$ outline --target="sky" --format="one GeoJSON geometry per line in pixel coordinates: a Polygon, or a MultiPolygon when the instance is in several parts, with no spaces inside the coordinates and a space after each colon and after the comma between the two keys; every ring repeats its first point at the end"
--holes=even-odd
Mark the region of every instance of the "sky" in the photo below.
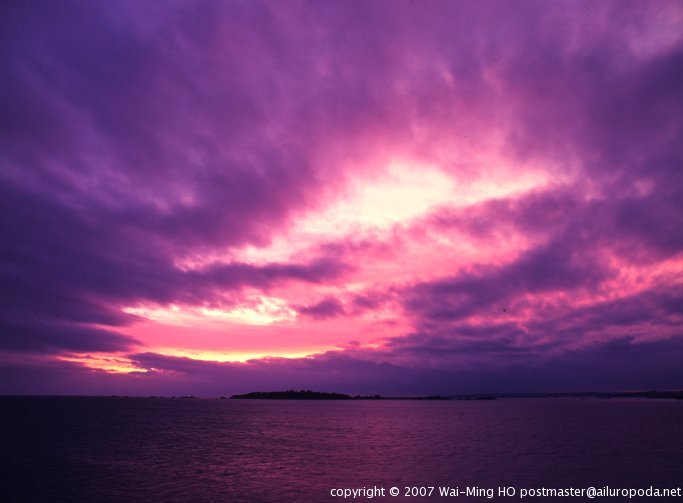
{"type": "Polygon", "coordinates": [[[667,389],[683,389],[683,4],[677,1],[317,1],[64,1],[56,2],[2,2],[0,16],[0,394],[101,394],[218,396],[257,390],[300,389],[389,395],[667,389]]]}

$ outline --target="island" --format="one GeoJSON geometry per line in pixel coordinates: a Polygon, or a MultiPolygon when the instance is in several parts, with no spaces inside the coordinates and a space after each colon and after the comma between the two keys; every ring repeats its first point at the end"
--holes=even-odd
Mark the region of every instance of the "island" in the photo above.
{"type": "Polygon", "coordinates": [[[350,400],[354,398],[346,394],[325,392],[319,392],[308,390],[302,390],[298,391],[292,390],[286,391],[255,392],[239,395],[232,395],[230,399],[267,399],[290,400],[350,400]]]}
{"type": "MultiPolygon", "coordinates": [[[[288,390],[286,391],[252,392],[244,394],[232,395],[230,399],[257,399],[280,400],[450,400],[455,398],[436,395],[420,397],[385,397],[378,395],[363,396],[359,395],[353,396],[346,394],[330,392],[323,392],[307,390],[288,390]]],[[[496,399],[491,396],[473,396],[466,399],[487,400],[496,399]]]]}

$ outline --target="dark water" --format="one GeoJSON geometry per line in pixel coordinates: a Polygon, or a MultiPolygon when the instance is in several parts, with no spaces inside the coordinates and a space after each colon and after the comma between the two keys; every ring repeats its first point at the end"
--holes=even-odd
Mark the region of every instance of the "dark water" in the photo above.
{"type": "MultiPolygon", "coordinates": [[[[1,421],[0,462],[0,501],[343,501],[329,496],[332,488],[392,487],[417,486],[500,487],[573,487],[605,486],[635,488],[683,486],[683,402],[670,400],[622,399],[522,399],[440,402],[408,401],[247,401],[183,399],[63,398],[0,398],[1,421]]],[[[486,501],[486,497],[437,498],[383,498],[387,500],[442,501],[486,501]]],[[[494,497],[492,501],[520,501],[518,492],[515,498],[494,497]]],[[[581,498],[563,498],[567,501],[585,501],[581,498]]],[[[548,497],[525,500],[548,501],[548,497]]],[[[649,501],[671,501],[663,497],[649,501]]]]}

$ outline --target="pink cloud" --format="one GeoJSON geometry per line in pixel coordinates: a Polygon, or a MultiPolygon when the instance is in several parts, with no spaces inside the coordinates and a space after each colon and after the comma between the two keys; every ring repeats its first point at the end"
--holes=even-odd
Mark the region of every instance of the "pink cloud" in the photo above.
{"type": "MultiPolygon", "coordinates": [[[[407,368],[424,388],[442,376],[505,383],[512,363],[524,368],[519,385],[551,365],[579,374],[582,362],[618,377],[638,353],[670,366],[666,351],[678,348],[683,277],[682,141],[683,39],[677,29],[682,13],[679,3],[523,4],[435,2],[427,5],[354,1],[317,3],[122,4],[14,5],[4,7],[1,53],[9,71],[0,82],[2,153],[0,157],[0,276],[0,349],[9,376],[64,376],[64,390],[90,371],[104,389],[180,386],[179,375],[196,375],[195,385],[210,388],[210,375],[264,386],[282,374],[299,384],[308,371],[327,384],[375,382],[380,389],[407,368]],[[141,372],[114,376],[118,367],[141,372]],[[17,363],[17,355],[27,355],[26,369],[17,363]]],[[[642,364],[642,383],[675,383],[676,369],[642,364]]]]}

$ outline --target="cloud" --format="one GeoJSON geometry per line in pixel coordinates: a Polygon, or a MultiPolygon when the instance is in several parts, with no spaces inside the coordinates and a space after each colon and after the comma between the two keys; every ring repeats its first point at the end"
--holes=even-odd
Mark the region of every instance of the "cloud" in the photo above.
{"type": "Polygon", "coordinates": [[[313,305],[307,306],[300,306],[297,311],[305,316],[309,316],[314,319],[322,319],[334,317],[344,314],[345,310],[343,304],[338,299],[332,298],[326,298],[313,305]]]}
{"type": "MultiPolygon", "coordinates": [[[[495,369],[515,365],[522,369],[533,369],[545,362],[570,360],[578,365],[583,355],[590,355],[602,347],[611,347],[612,341],[628,341],[633,347],[630,351],[634,354],[641,348],[650,348],[654,356],[656,348],[665,346],[667,340],[678,340],[682,334],[680,327],[683,320],[680,309],[683,296],[682,288],[660,285],[612,300],[595,301],[588,304],[556,303],[542,300],[532,304],[532,316],[511,313],[504,309],[494,310],[486,315],[469,318],[446,318],[440,314],[434,319],[424,312],[419,312],[418,329],[413,333],[390,339],[381,353],[383,360],[409,366],[423,365],[435,368],[464,368],[495,369]]],[[[602,361],[606,368],[612,365],[611,360],[607,358],[602,361]]],[[[523,311],[523,302],[516,306],[523,311]]]]}
{"type": "Polygon", "coordinates": [[[123,307],[140,303],[168,304],[173,302],[208,303],[219,301],[226,292],[237,291],[247,286],[265,289],[282,282],[295,281],[310,283],[322,283],[333,280],[349,270],[347,264],[325,257],[301,264],[297,263],[253,265],[242,263],[212,263],[200,269],[185,270],[176,266],[164,250],[143,243],[115,226],[109,227],[95,214],[83,214],[77,210],[14,188],[0,182],[0,211],[12,217],[0,221],[0,231],[5,238],[0,245],[3,261],[2,273],[4,277],[0,290],[3,300],[0,310],[4,328],[0,342],[3,348],[33,349],[39,351],[49,348],[110,351],[123,349],[135,342],[132,338],[88,325],[123,327],[136,321],[135,317],[122,311],[123,307]]]}
{"type": "MultiPolygon", "coordinates": [[[[294,386],[312,375],[330,386],[368,382],[396,390],[392,380],[417,391],[439,382],[492,384],[508,378],[507,361],[524,366],[516,385],[551,373],[551,356],[567,374],[585,364],[625,378],[627,360],[643,372],[641,384],[674,382],[677,375],[665,353],[656,357],[661,369],[634,359],[637,352],[677,350],[683,241],[683,44],[680,3],[585,2],[504,4],[497,2],[396,2],[389,13],[382,2],[216,3],[66,2],[50,5],[10,2],[0,7],[0,236],[0,352],[35,356],[93,352],[130,352],[152,340],[123,334],[140,319],[124,310],[134,305],[234,306],[268,292],[318,324],[354,319],[353,331],[325,341],[325,348],[359,339],[358,348],[305,360],[232,366],[162,359],[164,355],[136,357],[141,365],[196,366],[181,372],[203,376],[228,374],[258,384],[283,371],[294,386]],[[372,200],[364,222],[393,222],[381,230],[350,222],[348,232],[325,220],[326,212],[353,204],[353,188],[368,186],[377,197],[400,193],[394,213],[372,200]],[[425,192],[419,214],[393,221],[409,204],[403,191],[381,191],[391,166],[436,179],[438,201],[425,192]],[[387,341],[376,327],[357,320],[405,325],[404,333],[387,341]],[[321,227],[302,237],[292,231],[313,220],[321,227]],[[629,356],[611,363],[601,356],[611,351],[629,356]],[[480,364],[487,372],[446,366],[480,364]]],[[[42,376],[58,374],[75,387],[83,368],[36,358],[32,368],[42,376]]],[[[117,378],[98,373],[104,386],[120,386],[117,378]]],[[[144,387],[153,374],[129,377],[144,387]]],[[[29,383],[31,378],[15,365],[11,369],[29,383]]]]}
{"type": "Polygon", "coordinates": [[[353,350],[329,353],[303,359],[280,359],[258,360],[245,363],[217,363],[146,353],[129,356],[135,363],[147,371],[128,374],[114,374],[86,368],[78,364],[66,362],[1,362],[0,367],[0,393],[50,393],[156,395],[176,395],[219,396],[258,390],[289,389],[309,389],[314,382],[317,390],[364,394],[380,394],[398,396],[492,392],[497,393],[624,390],[633,389],[675,389],[683,376],[678,362],[683,355],[683,338],[679,336],[670,339],[637,344],[627,337],[543,359],[524,365],[513,362],[505,366],[429,367],[405,366],[373,360],[373,354],[363,354],[353,350]]]}
{"type": "Polygon", "coordinates": [[[529,362],[511,360],[504,365],[487,366],[473,365],[428,367],[419,365],[407,366],[374,359],[374,354],[352,350],[331,352],[304,359],[267,359],[238,364],[202,362],[145,353],[131,357],[141,367],[181,373],[183,377],[216,383],[231,390],[272,389],[274,381],[283,389],[309,388],[312,381],[322,390],[337,390],[350,393],[380,393],[390,394],[431,393],[434,389],[440,393],[495,392],[527,392],[531,390],[588,390],[625,389],[629,386],[659,388],[675,388],[683,374],[673,363],[683,352],[683,340],[681,335],[665,340],[636,343],[629,336],[529,362]],[[643,376],[647,381],[641,383],[643,376]]]}
{"type": "Polygon", "coordinates": [[[498,267],[486,266],[474,267],[472,271],[465,271],[453,277],[417,284],[406,292],[404,304],[408,311],[423,315],[433,320],[438,319],[448,320],[464,318],[485,310],[495,309],[501,310],[516,298],[528,294],[539,294],[547,292],[570,292],[576,289],[594,287],[609,276],[609,269],[595,258],[582,256],[572,248],[574,240],[557,240],[524,253],[511,263],[498,267]]]}
{"type": "Polygon", "coordinates": [[[111,330],[95,329],[73,323],[68,323],[58,320],[46,318],[35,318],[25,321],[3,320],[0,326],[3,336],[0,340],[0,351],[31,351],[44,354],[55,353],[66,350],[76,352],[99,351],[111,352],[127,350],[140,342],[131,337],[119,334],[111,330]]]}

